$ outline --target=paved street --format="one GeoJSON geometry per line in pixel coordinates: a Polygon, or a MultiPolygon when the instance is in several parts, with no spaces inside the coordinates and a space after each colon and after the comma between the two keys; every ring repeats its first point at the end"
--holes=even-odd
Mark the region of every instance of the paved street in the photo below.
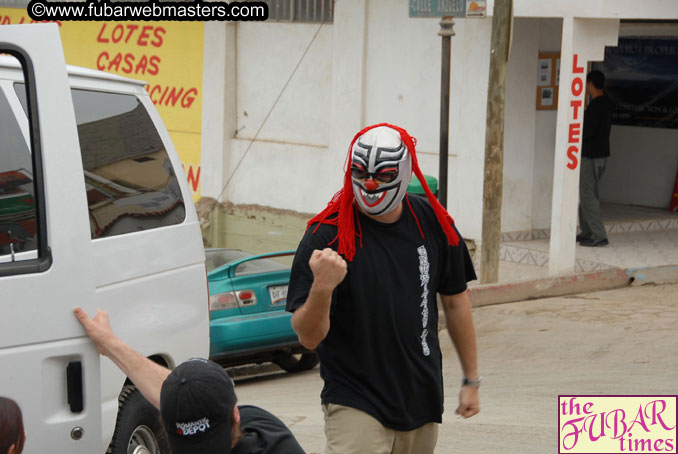
{"type": "MultiPolygon", "coordinates": [[[[557,394],[678,394],[678,337],[675,332],[678,321],[678,284],[633,287],[603,292],[476,308],[474,314],[478,331],[481,372],[484,378],[481,394],[481,413],[468,421],[454,416],[460,373],[454,350],[447,337],[443,337],[447,401],[443,424],[440,429],[437,453],[486,453],[513,452],[531,454],[557,452],[557,394]]],[[[272,366],[258,369],[263,375],[236,379],[236,388],[241,404],[258,404],[281,417],[292,429],[308,453],[324,452],[323,420],[319,404],[319,395],[322,384],[317,369],[296,375],[274,372],[272,366]]]]}

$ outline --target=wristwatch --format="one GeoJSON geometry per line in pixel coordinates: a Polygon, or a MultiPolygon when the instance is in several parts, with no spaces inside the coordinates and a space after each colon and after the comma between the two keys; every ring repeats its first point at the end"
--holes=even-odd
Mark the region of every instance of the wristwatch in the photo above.
{"type": "Polygon", "coordinates": [[[464,377],[462,381],[462,386],[467,386],[475,388],[479,388],[482,380],[482,377],[478,377],[477,379],[470,379],[466,377],[464,377]]]}

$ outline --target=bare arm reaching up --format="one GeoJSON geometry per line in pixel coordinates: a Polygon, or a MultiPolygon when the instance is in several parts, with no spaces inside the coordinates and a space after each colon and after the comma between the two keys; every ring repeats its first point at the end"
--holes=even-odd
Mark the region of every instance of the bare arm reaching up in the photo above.
{"type": "Polygon", "coordinates": [[[99,352],[113,361],[130,379],[149,402],[159,409],[160,405],[160,395],[162,384],[170,373],[169,370],[155,363],[139,353],[126,344],[114,334],[107,313],[101,310],[91,319],[82,308],[78,307],[73,310],[76,317],[84,327],[88,335],[95,344],[99,352]]]}

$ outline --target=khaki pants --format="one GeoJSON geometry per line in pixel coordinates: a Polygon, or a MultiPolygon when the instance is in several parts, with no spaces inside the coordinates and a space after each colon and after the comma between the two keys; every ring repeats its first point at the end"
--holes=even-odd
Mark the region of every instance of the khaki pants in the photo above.
{"type": "Polygon", "coordinates": [[[325,432],[327,440],[326,449],[326,454],[433,454],[437,440],[438,428],[438,423],[430,423],[412,431],[397,431],[385,427],[371,416],[357,409],[335,404],[327,404],[322,406],[325,417],[325,432]]]}

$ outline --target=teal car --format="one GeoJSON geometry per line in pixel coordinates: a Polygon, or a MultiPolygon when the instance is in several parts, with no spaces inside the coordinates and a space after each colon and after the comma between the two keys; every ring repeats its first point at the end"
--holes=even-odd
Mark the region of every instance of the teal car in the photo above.
{"type": "Polygon", "coordinates": [[[210,359],[227,367],[251,363],[273,362],[288,372],[296,372],[313,368],[318,362],[317,355],[301,346],[291,324],[291,314],[285,311],[287,292],[290,275],[290,267],[273,259],[293,255],[296,251],[286,251],[255,255],[235,249],[206,249],[206,264],[209,289],[210,319],[210,359]]]}

